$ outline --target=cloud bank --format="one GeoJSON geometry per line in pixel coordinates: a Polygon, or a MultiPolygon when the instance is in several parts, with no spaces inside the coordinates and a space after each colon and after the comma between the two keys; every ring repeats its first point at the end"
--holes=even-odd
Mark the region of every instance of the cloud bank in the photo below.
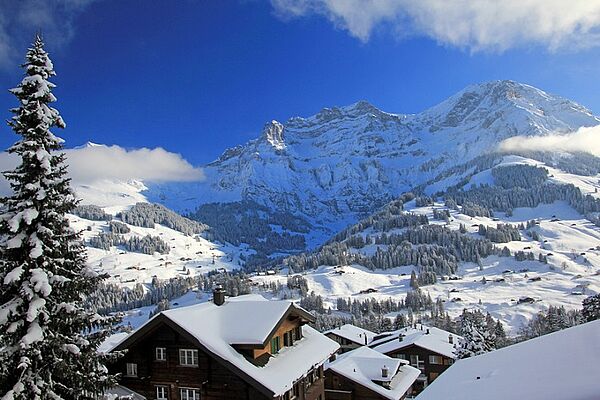
{"type": "MultiPolygon", "coordinates": [[[[124,181],[137,180],[155,182],[167,182],[198,181],[204,178],[202,170],[193,166],[180,155],[175,153],[169,152],[161,148],[150,149],[146,148],[127,150],[119,146],[90,145],[79,148],[65,150],[69,167],[69,174],[75,185],[88,184],[107,179],[124,181]]],[[[0,171],[12,170],[17,164],[18,160],[16,156],[3,152],[0,156],[0,171]]],[[[9,186],[2,176],[0,183],[0,192],[7,193],[9,186]]]]}
{"type": "Polygon", "coordinates": [[[578,152],[586,152],[600,157],[600,126],[584,127],[572,133],[568,134],[557,134],[545,136],[526,137],[520,136],[510,138],[503,141],[499,146],[500,151],[555,151],[578,152]]]}
{"type": "Polygon", "coordinates": [[[13,68],[22,61],[23,53],[23,47],[31,43],[36,32],[40,30],[52,49],[60,48],[70,42],[75,33],[75,19],[88,7],[97,0],[9,0],[0,2],[0,68],[13,68]]]}
{"type": "Polygon", "coordinates": [[[443,44],[476,51],[491,51],[498,52],[525,45],[540,45],[551,51],[567,48],[571,50],[600,46],[600,1],[593,0],[388,0],[270,0],[277,16],[284,19],[297,18],[312,15],[322,15],[339,28],[347,31],[353,36],[364,42],[368,41],[374,30],[383,27],[389,29],[398,37],[410,35],[426,36],[443,44]]]}

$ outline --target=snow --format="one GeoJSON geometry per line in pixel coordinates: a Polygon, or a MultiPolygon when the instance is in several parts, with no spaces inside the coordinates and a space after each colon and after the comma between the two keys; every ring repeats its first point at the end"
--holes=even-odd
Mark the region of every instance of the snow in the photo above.
{"type": "MultiPolygon", "coordinates": [[[[169,244],[170,250],[168,254],[156,254],[151,255],[128,251],[121,247],[114,247],[107,251],[87,246],[88,260],[88,265],[98,271],[107,273],[109,282],[131,287],[138,283],[150,283],[155,276],[160,279],[166,279],[204,274],[210,271],[223,268],[227,271],[238,269],[242,263],[241,257],[247,256],[253,252],[245,246],[237,246],[215,243],[198,236],[188,236],[178,231],[156,224],[154,228],[140,227],[126,224],[132,232],[124,235],[126,239],[134,236],[142,238],[147,235],[157,236],[169,244]]],[[[109,230],[109,222],[88,220],[74,215],[69,215],[70,224],[77,231],[81,231],[86,242],[92,237],[109,230]]],[[[103,207],[105,212],[114,214],[125,209],[130,206],[103,207]]]]}
{"type": "Polygon", "coordinates": [[[331,333],[354,342],[361,345],[369,344],[377,334],[367,330],[350,324],[346,324],[337,328],[324,332],[324,334],[331,333]],[[365,336],[367,340],[367,343],[365,343],[365,336]]]}
{"type": "MultiPolygon", "coordinates": [[[[563,306],[567,309],[580,309],[583,298],[600,292],[600,251],[597,247],[600,242],[600,228],[594,225],[565,202],[559,201],[551,204],[541,204],[534,208],[515,208],[510,218],[498,212],[497,219],[482,217],[470,217],[450,209],[451,219],[448,228],[458,230],[460,224],[466,225],[468,234],[478,237],[477,231],[480,224],[493,227],[500,223],[519,224],[534,219],[540,222],[536,229],[541,241],[535,241],[523,234],[520,241],[499,244],[499,248],[507,246],[513,253],[520,250],[533,252],[536,257],[540,254],[548,255],[548,264],[532,261],[517,262],[513,257],[490,256],[482,260],[483,271],[474,263],[461,263],[457,272],[458,280],[440,280],[435,284],[422,287],[423,292],[430,294],[434,301],[439,298],[444,302],[444,307],[451,317],[456,317],[465,309],[477,309],[490,314],[503,322],[509,333],[516,334],[520,328],[538,312],[547,310],[548,306],[563,306]],[[518,304],[519,297],[533,297],[536,301],[531,304],[518,304]],[[541,277],[540,281],[529,281],[535,277],[541,277]],[[481,283],[483,276],[488,283],[481,283]],[[555,216],[560,221],[553,221],[555,216]]],[[[333,266],[322,266],[302,274],[308,283],[308,290],[322,296],[326,307],[335,309],[337,298],[362,300],[373,298],[381,301],[389,299],[401,300],[410,289],[410,273],[415,267],[411,265],[373,271],[359,265],[344,265],[340,268],[333,266]],[[361,294],[365,289],[375,289],[377,292],[361,294]]],[[[446,209],[443,203],[438,202],[431,206],[415,208],[414,201],[405,205],[405,209],[428,216],[431,224],[446,224],[433,219],[433,209],[446,209]]],[[[265,283],[277,281],[285,285],[285,276],[258,276],[251,279],[256,283],[265,283]]],[[[377,245],[369,245],[362,248],[349,250],[369,254],[376,250],[377,245]]]]}
{"type": "Polygon", "coordinates": [[[36,342],[42,341],[44,339],[44,335],[43,331],[37,321],[33,321],[29,326],[26,334],[22,337],[20,342],[23,347],[27,348],[32,344],[36,342]]]}
{"type": "Polygon", "coordinates": [[[100,353],[108,353],[111,351],[126,338],[129,336],[129,332],[118,332],[107,337],[99,346],[97,350],[100,353]]]}
{"type": "Polygon", "coordinates": [[[454,353],[454,344],[449,343],[449,336],[453,336],[453,343],[457,343],[461,336],[433,327],[429,327],[421,324],[417,324],[417,328],[411,327],[407,327],[393,332],[391,335],[371,344],[374,350],[385,354],[413,345],[420,347],[450,358],[455,358],[454,353]],[[402,334],[402,340],[397,339],[402,334]]]}
{"type": "Polygon", "coordinates": [[[397,400],[403,397],[415,381],[420,374],[420,370],[409,365],[408,361],[392,358],[378,352],[368,347],[361,347],[338,356],[336,360],[325,364],[325,369],[330,370],[355,382],[390,400],[397,400]],[[373,381],[388,382],[391,387],[387,388],[373,381]],[[382,368],[386,368],[389,372],[387,377],[382,376],[382,368]]]}
{"type": "Polygon", "coordinates": [[[507,394],[530,400],[564,399],[581,400],[590,400],[597,399],[600,392],[600,366],[597,361],[600,356],[600,320],[597,320],[474,357],[457,361],[418,396],[419,400],[435,400],[439,399],[454,400],[507,399],[507,394]]]}
{"type": "MultiPolygon", "coordinates": [[[[259,367],[250,362],[231,346],[235,344],[262,344],[267,338],[272,329],[291,307],[295,307],[291,301],[270,301],[259,295],[245,295],[227,299],[223,305],[218,306],[211,302],[165,311],[161,313],[192,335],[210,351],[219,357],[232,363],[277,395],[281,395],[292,388],[293,383],[309,372],[314,367],[322,364],[339,348],[338,344],[307,325],[302,327],[303,338],[290,347],[285,347],[277,354],[270,358],[266,365],[259,367]],[[232,329],[232,327],[243,327],[243,329],[232,329]]],[[[130,335],[143,328],[144,324],[130,335]]]]}
{"type": "Polygon", "coordinates": [[[45,270],[39,268],[35,268],[30,271],[31,276],[30,281],[33,286],[34,291],[40,294],[47,298],[52,290],[52,288],[48,281],[48,276],[45,270]]]}

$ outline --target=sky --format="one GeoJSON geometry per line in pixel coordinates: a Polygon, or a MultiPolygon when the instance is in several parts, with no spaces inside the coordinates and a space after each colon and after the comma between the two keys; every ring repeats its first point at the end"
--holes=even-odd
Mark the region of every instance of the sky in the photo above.
{"type": "MultiPolygon", "coordinates": [[[[293,116],[309,116],[326,107],[347,105],[365,99],[386,112],[416,113],[434,105],[472,83],[509,78],[567,97],[600,114],[600,0],[511,0],[497,1],[389,0],[234,0],[178,1],[156,0],[0,0],[0,86],[6,89],[16,86],[23,75],[19,65],[34,34],[41,30],[58,75],[54,78],[57,107],[68,125],[61,134],[69,148],[90,141],[114,146],[115,153],[145,157],[135,150],[144,147],[161,150],[188,169],[214,160],[226,149],[258,137],[265,123],[273,119],[284,121],[293,116]]],[[[0,111],[7,120],[17,100],[5,89],[0,92],[0,111]]],[[[17,139],[7,126],[0,129],[0,146],[5,149],[17,139]]]]}

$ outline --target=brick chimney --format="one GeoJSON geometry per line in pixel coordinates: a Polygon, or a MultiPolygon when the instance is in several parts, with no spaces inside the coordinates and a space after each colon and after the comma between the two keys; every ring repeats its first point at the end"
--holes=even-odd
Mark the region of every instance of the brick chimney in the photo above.
{"type": "Polygon", "coordinates": [[[224,304],[225,300],[225,291],[222,287],[221,285],[218,285],[214,288],[213,293],[213,301],[215,305],[220,306],[224,304]]]}
{"type": "Polygon", "coordinates": [[[454,335],[450,334],[448,340],[450,344],[453,344],[453,336],[454,335]]]}

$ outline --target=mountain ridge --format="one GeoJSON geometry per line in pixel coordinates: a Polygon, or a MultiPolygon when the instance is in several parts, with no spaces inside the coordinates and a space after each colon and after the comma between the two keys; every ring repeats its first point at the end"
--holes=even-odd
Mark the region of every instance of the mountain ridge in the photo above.
{"type": "Polygon", "coordinates": [[[384,204],[392,198],[436,176],[443,171],[483,154],[493,152],[502,140],[517,135],[529,136],[572,131],[580,127],[598,125],[600,121],[590,110],[565,98],[549,94],[532,86],[508,80],[471,85],[440,103],[418,114],[387,113],[363,100],[347,106],[326,108],[309,117],[293,117],[282,123],[274,120],[267,123],[260,135],[242,145],[225,150],[220,157],[205,166],[206,181],[197,183],[171,184],[149,184],[148,198],[179,211],[192,211],[201,204],[250,200],[274,209],[302,216],[315,225],[331,226],[335,230],[384,204]]]}

